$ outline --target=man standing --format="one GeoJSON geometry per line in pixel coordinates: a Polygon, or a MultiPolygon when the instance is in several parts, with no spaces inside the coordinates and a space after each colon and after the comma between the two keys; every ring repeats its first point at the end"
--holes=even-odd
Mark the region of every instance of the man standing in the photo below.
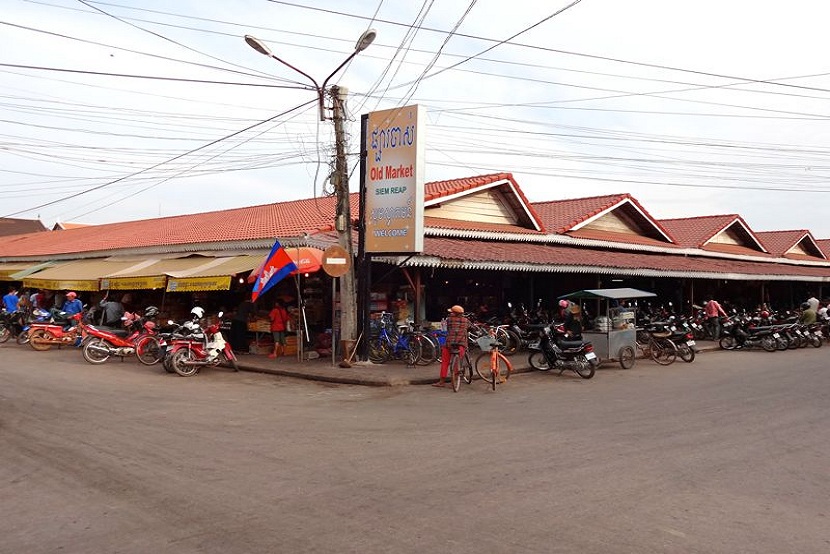
{"type": "Polygon", "coordinates": [[[451,355],[451,349],[454,347],[458,348],[459,355],[463,357],[466,351],[468,339],[468,330],[470,326],[470,322],[468,318],[464,316],[464,309],[459,305],[454,305],[448,311],[448,317],[446,318],[447,336],[441,352],[441,364],[439,381],[432,385],[440,388],[444,386],[444,382],[448,374],[451,355]]]}
{"type": "Polygon", "coordinates": [[[10,286],[7,294],[3,298],[3,306],[7,312],[12,313],[18,310],[19,297],[17,295],[16,287],[10,286]]]}
{"type": "Polygon", "coordinates": [[[721,331],[720,316],[727,317],[727,315],[719,303],[716,300],[712,299],[705,304],[706,322],[715,341],[719,340],[721,331]]]}

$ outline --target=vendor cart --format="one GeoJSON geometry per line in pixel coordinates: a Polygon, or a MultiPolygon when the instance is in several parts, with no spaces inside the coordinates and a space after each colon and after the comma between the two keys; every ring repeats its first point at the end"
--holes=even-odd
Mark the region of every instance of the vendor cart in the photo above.
{"type": "Polygon", "coordinates": [[[578,304],[581,309],[586,302],[595,302],[588,311],[597,315],[589,329],[583,331],[583,339],[591,342],[598,357],[602,360],[617,360],[625,370],[634,366],[636,351],[636,312],[634,306],[626,306],[627,301],[641,298],[656,297],[654,293],[631,288],[617,288],[613,289],[593,289],[574,292],[558,297],[578,304]]]}

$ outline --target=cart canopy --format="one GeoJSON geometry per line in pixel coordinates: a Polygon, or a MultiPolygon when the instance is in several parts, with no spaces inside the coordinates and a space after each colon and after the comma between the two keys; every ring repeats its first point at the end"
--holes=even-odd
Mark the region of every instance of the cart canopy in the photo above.
{"type": "Polygon", "coordinates": [[[604,299],[619,300],[652,297],[658,296],[654,293],[632,288],[614,288],[612,289],[588,289],[575,292],[560,296],[559,299],[575,300],[578,299],[604,299]]]}

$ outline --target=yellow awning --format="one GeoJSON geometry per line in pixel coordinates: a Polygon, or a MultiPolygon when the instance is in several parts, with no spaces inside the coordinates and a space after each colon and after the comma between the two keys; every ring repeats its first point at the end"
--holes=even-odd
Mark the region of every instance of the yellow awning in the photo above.
{"type": "Polygon", "coordinates": [[[229,290],[232,276],[249,271],[257,267],[261,261],[261,256],[234,256],[236,257],[216,258],[197,267],[178,271],[170,271],[166,291],[171,292],[181,292],[219,290],[229,290]]]}
{"type": "Polygon", "coordinates": [[[23,286],[29,288],[40,288],[50,290],[66,290],[99,291],[99,279],[104,276],[135,266],[136,261],[109,261],[102,259],[90,259],[67,262],[47,268],[29,277],[24,277],[23,286]]]}
{"type": "Polygon", "coordinates": [[[161,259],[157,258],[144,260],[129,268],[109,274],[103,278],[100,285],[102,290],[131,290],[165,288],[167,284],[167,275],[172,272],[192,271],[214,262],[216,258],[201,256],[161,259]]]}

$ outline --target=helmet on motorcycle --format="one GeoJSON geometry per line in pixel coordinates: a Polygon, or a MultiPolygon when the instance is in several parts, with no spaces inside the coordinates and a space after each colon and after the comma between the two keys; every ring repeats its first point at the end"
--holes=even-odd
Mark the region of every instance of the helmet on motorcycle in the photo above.
{"type": "Polygon", "coordinates": [[[144,316],[149,318],[154,317],[155,317],[159,314],[159,310],[157,307],[153,306],[148,306],[144,311],[144,316]]]}
{"type": "Polygon", "coordinates": [[[194,307],[191,311],[190,313],[200,319],[204,317],[204,309],[200,307],[194,307]]]}
{"type": "Polygon", "coordinates": [[[761,318],[766,319],[770,317],[770,313],[766,310],[762,310],[760,314],[761,318]]]}
{"type": "Polygon", "coordinates": [[[562,308],[567,308],[569,305],[569,301],[564,299],[563,299],[559,301],[559,306],[562,308]]]}
{"type": "Polygon", "coordinates": [[[805,302],[801,304],[801,309],[805,310],[810,308],[810,304],[807,302],[805,302]]]}

